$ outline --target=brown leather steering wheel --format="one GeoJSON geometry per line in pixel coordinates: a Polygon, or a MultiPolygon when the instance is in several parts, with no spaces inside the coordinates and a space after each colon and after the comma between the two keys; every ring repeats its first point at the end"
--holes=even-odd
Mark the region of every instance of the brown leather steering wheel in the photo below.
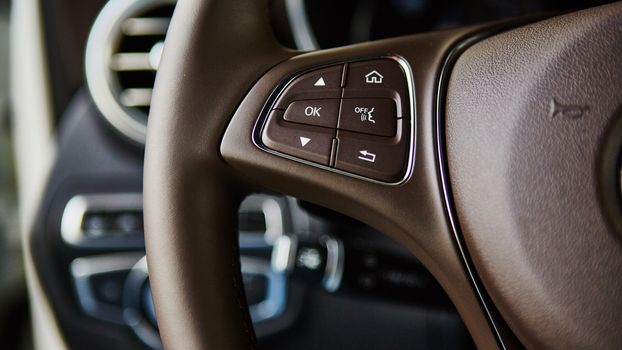
{"type": "Polygon", "coordinates": [[[387,234],[408,248],[433,274],[450,296],[479,348],[613,348],[622,345],[622,250],[620,242],[620,173],[622,81],[622,2],[530,23],[517,20],[393,39],[307,53],[282,49],[273,36],[265,0],[180,0],[175,10],[158,75],[149,119],[144,183],[147,256],[161,336],[166,349],[250,349],[256,345],[241,282],[236,230],[238,205],[245,194],[263,188],[300,198],[351,216],[387,234]],[[314,67],[388,56],[401,58],[410,72],[405,73],[413,93],[410,143],[413,156],[405,161],[405,180],[393,185],[341,173],[269,152],[258,146],[254,136],[275,90],[289,78],[314,67]]]}

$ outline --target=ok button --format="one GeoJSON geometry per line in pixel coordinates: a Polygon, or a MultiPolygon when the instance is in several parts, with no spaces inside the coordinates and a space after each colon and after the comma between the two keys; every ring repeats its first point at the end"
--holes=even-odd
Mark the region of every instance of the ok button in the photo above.
{"type": "Polygon", "coordinates": [[[330,128],[336,128],[339,110],[339,99],[324,99],[322,100],[311,100],[295,101],[290,104],[284,114],[284,119],[291,122],[330,128]]]}
{"type": "Polygon", "coordinates": [[[307,117],[321,117],[320,110],[323,108],[321,107],[306,106],[304,112],[307,117]]]}

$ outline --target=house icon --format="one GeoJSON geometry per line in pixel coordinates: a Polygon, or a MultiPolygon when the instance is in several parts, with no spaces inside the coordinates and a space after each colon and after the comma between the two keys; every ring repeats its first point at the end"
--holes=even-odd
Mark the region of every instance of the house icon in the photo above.
{"type": "Polygon", "coordinates": [[[366,83],[374,84],[378,84],[382,83],[383,77],[378,71],[374,70],[365,75],[366,81],[366,83]]]}

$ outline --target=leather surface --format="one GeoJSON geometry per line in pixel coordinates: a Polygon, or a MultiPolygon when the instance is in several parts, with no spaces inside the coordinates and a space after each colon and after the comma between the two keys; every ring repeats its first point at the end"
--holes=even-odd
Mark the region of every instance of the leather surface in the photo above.
{"type": "Polygon", "coordinates": [[[612,122],[614,112],[622,103],[622,2],[552,19],[494,36],[472,46],[457,61],[450,80],[447,98],[446,129],[447,157],[454,200],[463,235],[477,270],[487,290],[503,316],[525,346],[529,348],[564,349],[608,349],[620,347],[622,342],[622,250],[601,212],[597,171],[602,140],[612,122]]]}
{"type": "Polygon", "coordinates": [[[460,40],[481,31],[487,25],[456,30],[404,37],[297,55],[268,71],[253,87],[239,106],[222,138],[221,154],[230,167],[249,183],[326,207],[355,218],[377,229],[407,247],[435,277],[450,296],[478,347],[484,349],[497,349],[497,342],[467,275],[447,220],[438,174],[435,133],[435,99],[439,71],[448,51],[460,40]],[[266,152],[255,145],[251,137],[258,117],[275,86],[294,73],[317,66],[364,57],[377,57],[389,54],[398,55],[409,63],[413,74],[412,81],[415,93],[415,154],[411,177],[403,185],[387,186],[357,179],[314,167],[266,152]]]}
{"type": "Polygon", "coordinates": [[[181,0],[177,4],[168,34],[161,65],[157,76],[149,121],[146,148],[144,186],[145,237],[150,277],[161,336],[166,349],[246,349],[255,347],[254,335],[242,287],[237,246],[237,213],[241,186],[234,182],[218,153],[220,139],[230,116],[248,88],[266,70],[289,55],[275,43],[266,14],[266,1],[203,1],[181,0]]]}

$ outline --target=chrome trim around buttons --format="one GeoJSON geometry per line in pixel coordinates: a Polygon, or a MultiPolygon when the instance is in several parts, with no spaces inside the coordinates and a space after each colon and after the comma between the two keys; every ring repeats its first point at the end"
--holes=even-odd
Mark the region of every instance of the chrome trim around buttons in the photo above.
{"type": "Polygon", "coordinates": [[[416,109],[414,83],[414,76],[411,67],[405,59],[399,56],[393,55],[380,56],[362,57],[345,61],[333,62],[328,64],[313,67],[300,71],[284,80],[274,91],[265,105],[253,128],[252,141],[255,146],[268,153],[275,155],[313,167],[318,168],[342,175],[382,185],[396,186],[405,183],[412,175],[415,160],[416,136],[416,109]],[[360,62],[375,59],[390,59],[396,61],[404,71],[409,95],[408,100],[410,111],[410,116],[404,116],[404,119],[408,120],[410,125],[409,142],[409,147],[406,161],[406,170],[401,180],[394,182],[387,182],[359,175],[310,161],[300,158],[268,148],[262,141],[262,134],[267,124],[268,118],[275,104],[279,97],[295,79],[307,73],[320,69],[340,64],[360,62]]]}

